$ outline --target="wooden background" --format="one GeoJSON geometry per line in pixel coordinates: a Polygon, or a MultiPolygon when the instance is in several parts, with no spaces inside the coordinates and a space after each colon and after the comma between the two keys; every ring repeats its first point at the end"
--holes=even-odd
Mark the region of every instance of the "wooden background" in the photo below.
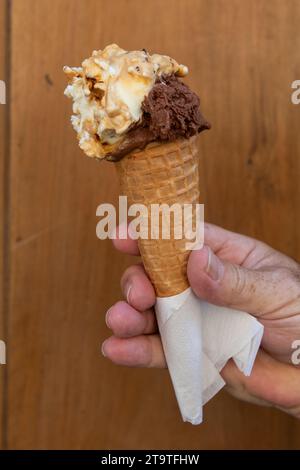
{"type": "Polygon", "coordinates": [[[0,0],[0,79],[5,77],[10,94],[9,104],[0,107],[1,181],[0,206],[4,229],[1,246],[4,250],[2,285],[3,297],[0,326],[0,338],[5,339],[8,347],[8,365],[1,367],[1,448],[133,449],[138,448],[169,449],[300,448],[300,423],[281,412],[241,403],[222,392],[205,407],[205,423],[197,428],[182,423],[166,371],[128,369],[112,365],[100,355],[100,344],[108,334],[104,321],[106,309],[120,297],[119,278],[130,259],[113,251],[110,243],[96,240],[96,208],[99,203],[116,201],[118,190],[113,165],[108,163],[99,165],[83,156],[77,145],[69,120],[71,103],[62,95],[66,82],[61,70],[64,64],[77,65],[96,48],[115,42],[128,49],[143,48],[169,54],[190,67],[189,84],[201,95],[203,109],[214,128],[201,136],[202,192],[207,219],[225,227],[257,237],[300,260],[300,228],[298,220],[300,201],[300,145],[299,130],[300,108],[291,104],[291,82],[300,78],[300,2],[295,0],[114,0],[0,0]]]}

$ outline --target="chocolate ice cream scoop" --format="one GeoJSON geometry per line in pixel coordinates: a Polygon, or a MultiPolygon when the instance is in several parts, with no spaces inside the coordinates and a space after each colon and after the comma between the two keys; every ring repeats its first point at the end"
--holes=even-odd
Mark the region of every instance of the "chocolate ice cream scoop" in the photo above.
{"type": "Polygon", "coordinates": [[[200,111],[200,98],[188,87],[173,74],[158,79],[149,94],[144,100],[142,104],[144,127],[148,127],[156,139],[171,141],[181,137],[188,138],[206,129],[210,129],[210,124],[205,120],[200,111]]]}
{"type": "Polygon", "coordinates": [[[153,87],[149,93],[144,99],[142,105],[142,115],[141,122],[129,131],[124,138],[105,159],[112,161],[117,161],[131,151],[138,149],[142,149],[149,143],[155,141],[167,142],[182,138],[188,138],[202,131],[211,127],[200,112],[200,99],[191,89],[173,74],[169,75],[164,75],[157,79],[153,87]]]}

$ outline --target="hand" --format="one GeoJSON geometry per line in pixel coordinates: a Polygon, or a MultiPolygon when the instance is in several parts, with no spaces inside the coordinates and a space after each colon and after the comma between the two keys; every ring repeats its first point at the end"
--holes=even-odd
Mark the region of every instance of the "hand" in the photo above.
{"type": "MultiPolygon", "coordinates": [[[[227,390],[238,398],[254,403],[274,406],[300,418],[300,368],[291,363],[293,342],[300,339],[300,266],[296,261],[276,251],[265,244],[254,239],[228,231],[210,224],[205,224],[205,233],[204,248],[191,253],[188,264],[188,276],[191,287],[199,297],[211,303],[246,311],[257,317],[265,328],[261,349],[257,357],[251,376],[246,378],[236,367],[231,359],[223,369],[221,374],[227,385],[227,390]]],[[[126,301],[120,301],[110,308],[106,315],[107,326],[112,329],[113,335],[102,344],[102,353],[115,363],[129,366],[150,367],[167,367],[154,315],[155,291],[141,264],[128,267],[122,278],[121,285],[126,301]]],[[[137,242],[128,238],[114,240],[115,247],[123,252],[135,255],[139,255],[137,242]]]]}

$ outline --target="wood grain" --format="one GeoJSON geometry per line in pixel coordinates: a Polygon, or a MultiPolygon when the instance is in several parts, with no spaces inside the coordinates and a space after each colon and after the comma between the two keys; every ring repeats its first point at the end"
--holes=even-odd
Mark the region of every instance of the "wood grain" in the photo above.
{"type": "Polygon", "coordinates": [[[115,202],[119,193],[112,163],[98,165],[81,154],[69,124],[70,104],[62,95],[65,84],[62,69],[63,64],[76,65],[94,49],[115,41],[126,49],[141,48],[167,53],[190,66],[189,82],[202,98],[202,107],[214,128],[200,139],[202,159],[202,185],[207,217],[213,222],[260,238],[291,255],[300,258],[300,227],[295,222],[300,201],[299,176],[300,142],[298,136],[299,111],[290,104],[290,83],[300,77],[299,62],[300,38],[298,32],[300,17],[300,5],[298,1],[236,0],[168,0],[163,2],[156,0],[100,0],[15,0],[12,4],[12,70],[11,201],[12,202],[9,337],[10,346],[7,431],[9,448],[133,449],[138,448],[167,449],[298,448],[300,438],[300,424],[278,411],[261,408],[239,402],[222,393],[205,407],[205,424],[197,428],[181,422],[167,371],[133,370],[114,366],[99,355],[99,345],[108,334],[104,321],[104,314],[108,307],[120,297],[119,278],[129,259],[113,251],[109,242],[97,241],[95,234],[97,204],[104,202],[115,202]]]}
{"type": "MultiPolygon", "coordinates": [[[[6,154],[7,144],[6,137],[8,113],[7,112],[7,105],[0,104],[0,178],[1,182],[0,201],[0,221],[2,229],[0,232],[0,281],[1,291],[0,314],[0,340],[5,341],[5,323],[4,318],[5,312],[6,296],[5,291],[6,283],[4,283],[5,276],[4,273],[4,265],[7,265],[4,261],[4,234],[6,229],[5,225],[6,221],[5,212],[5,201],[6,185],[7,181],[5,181],[6,169],[6,154]]],[[[6,4],[4,0],[0,1],[0,80],[5,81],[7,76],[6,69],[6,34],[7,30],[6,25],[6,4]]],[[[3,410],[6,403],[6,397],[4,388],[5,374],[5,366],[0,364],[0,448],[3,449],[5,444],[3,431],[4,427],[4,415],[3,410]]]]}

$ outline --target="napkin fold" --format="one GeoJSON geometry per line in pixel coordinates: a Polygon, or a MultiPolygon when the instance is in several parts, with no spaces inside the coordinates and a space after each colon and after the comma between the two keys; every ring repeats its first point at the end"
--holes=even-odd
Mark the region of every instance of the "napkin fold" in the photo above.
{"type": "Polygon", "coordinates": [[[156,301],[155,310],[167,364],[183,420],[195,424],[200,424],[203,419],[203,406],[226,384],[219,373],[231,357],[239,370],[246,375],[250,375],[263,335],[263,326],[252,316],[245,312],[213,305],[197,298],[190,287],[189,288],[180,294],[170,297],[158,297],[156,301]]]}

